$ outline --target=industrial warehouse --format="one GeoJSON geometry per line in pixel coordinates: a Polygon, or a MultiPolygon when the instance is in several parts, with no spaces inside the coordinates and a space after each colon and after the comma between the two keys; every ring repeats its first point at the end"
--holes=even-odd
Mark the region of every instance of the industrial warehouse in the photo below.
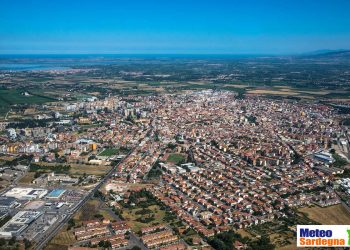
{"type": "Polygon", "coordinates": [[[12,187],[14,188],[4,191],[0,196],[0,216],[4,221],[6,218],[7,222],[0,228],[0,237],[5,238],[10,238],[15,237],[19,239],[24,239],[34,240],[40,238],[44,232],[57,223],[59,223],[64,220],[67,214],[74,209],[79,204],[79,200],[86,196],[86,191],[81,191],[62,189],[49,189],[26,187],[12,187]]]}

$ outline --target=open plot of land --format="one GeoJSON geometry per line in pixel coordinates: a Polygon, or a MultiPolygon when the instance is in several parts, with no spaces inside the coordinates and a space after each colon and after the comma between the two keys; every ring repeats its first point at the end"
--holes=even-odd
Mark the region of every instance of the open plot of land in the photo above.
{"type": "Polygon", "coordinates": [[[0,191],[5,188],[9,185],[9,181],[3,179],[1,180],[0,181],[0,191]]]}
{"type": "Polygon", "coordinates": [[[259,87],[255,87],[249,86],[250,87],[246,89],[247,94],[254,94],[270,96],[281,96],[296,97],[304,99],[315,99],[316,97],[325,98],[329,98],[333,99],[338,98],[342,96],[349,96],[349,92],[348,91],[344,91],[324,89],[301,88],[290,87],[286,86],[276,86],[263,88],[259,87]]]}
{"type": "MultiPolygon", "coordinates": [[[[269,236],[270,239],[277,248],[285,247],[294,247],[294,244],[296,244],[296,239],[292,232],[288,231],[289,232],[285,231],[287,232],[282,232],[274,233],[270,235],[269,236]]],[[[285,248],[287,249],[289,248],[285,248]]]]}
{"type": "Polygon", "coordinates": [[[67,245],[68,246],[75,243],[76,241],[75,237],[72,230],[68,230],[67,232],[67,226],[64,226],[62,230],[50,241],[50,243],[46,249],[67,249],[67,245]]]}
{"type": "Polygon", "coordinates": [[[58,173],[61,173],[75,175],[81,175],[85,174],[90,175],[97,175],[101,176],[107,173],[111,168],[111,166],[99,165],[76,164],[62,165],[58,165],[55,163],[51,163],[41,162],[36,164],[36,166],[31,166],[30,171],[33,172],[37,171],[42,172],[47,172],[54,171],[58,173]]]}
{"type": "Polygon", "coordinates": [[[250,233],[243,229],[238,229],[237,232],[238,233],[243,237],[254,238],[250,233]]]}
{"type": "Polygon", "coordinates": [[[289,217],[287,221],[274,221],[252,226],[242,230],[241,228],[238,232],[243,236],[250,237],[248,238],[260,237],[261,235],[265,235],[269,237],[271,241],[276,247],[278,249],[282,248],[285,249],[295,249],[296,243],[296,239],[294,231],[297,224],[303,225],[310,224],[316,224],[318,223],[309,219],[305,214],[300,212],[295,214],[294,216],[289,217]],[[288,227],[285,227],[287,223],[288,227]]]}
{"type": "Polygon", "coordinates": [[[81,225],[81,222],[84,221],[96,219],[102,215],[104,219],[113,220],[114,218],[108,211],[108,209],[104,203],[99,200],[95,199],[91,199],[93,200],[89,200],[74,216],[74,219],[76,223],[76,225],[81,225]]]}
{"type": "Polygon", "coordinates": [[[225,84],[224,87],[228,87],[243,88],[247,88],[251,86],[243,84],[242,85],[238,84],[225,84]]]}
{"type": "Polygon", "coordinates": [[[44,248],[46,250],[68,250],[68,246],[61,245],[57,244],[51,244],[51,243],[44,248]]]}
{"type": "Polygon", "coordinates": [[[27,172],[19,181],[19,183],[25,184],[29,184],[32,183],[32,182],[35,178],[34,179],[35,173],[36,172],[27,172]]]}
{"type": "Polygon", "coordinates": [[[350,213],[340,204],[323,208],[317,206],[309,207],[305,207],[298,210],[302,212],[306,213],[309,218],[322,224],[327,225],[349,225],[350,223],[350,213]]]}
{"type": "Polygon", "coordinates": [[[294,250],[298,249],[296,245],[296,241],[294,244],[290,244],[285,246],[275,248],[278,250],[294,250]]]}
{"type": "Polygon", "coordinates": [[[122,215],[125,220],[127,220],[131,227],[134,232],[136,232],[140,231],[140,229],[154,225],[163,223],[164,221],[163,220],[165,215],[165,211],[159,209],[161,208],[157,205],[152,205],[147,208],[147,210],[150,210],[150,213],[146,214],[142,214],[139,212],[143,210],[143,208],[129,209],[124,209],[122,215]],[[151,215],[154,219],[148,223],[143,223],[137,220],[151,215]]]}
{"type": "Polygon", "coordinates": [[[265,89],[253,89],[255,90],[250,90],[246,93],[251,94],[258,94],[275,95],[285,95],[289,96],[298,95],[298,92],[290,91],[275,90],[265,89]]]}
{"type": "Polygon", "coordinates": [[[105,166],[101,165],[95,166],[97,165],[76,164],[71,164],[71,167],[69,171],[70,174],[78,175],[82,175],[85,173],[88,175],[98,175],[100,176],[106,174],[111,168],[111,166],[105,166]]]}

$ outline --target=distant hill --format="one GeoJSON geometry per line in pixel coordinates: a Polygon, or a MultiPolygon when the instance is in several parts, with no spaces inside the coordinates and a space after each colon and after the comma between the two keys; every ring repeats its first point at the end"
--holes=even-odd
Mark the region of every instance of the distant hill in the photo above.
{"type": "Polygon", "coordinates": [[[344,49],[333,50],[329,49],[323,49],[321,50],[317,50],[309,52],[302,53],[303,56],[318,55],[326,54],[331,53],[335,53],[339,52],[348,51],[344,49]]]}
{"type": "Polygon", "coordinates": [[[305,59],[313,59],[318,60],[316,59],[331,60],[346,60],[346,61],[350,60],[350,50],[319,50],[317,51],[316,51],[304,54],[300,56],[298,56],[298,58],[305,59]]]}

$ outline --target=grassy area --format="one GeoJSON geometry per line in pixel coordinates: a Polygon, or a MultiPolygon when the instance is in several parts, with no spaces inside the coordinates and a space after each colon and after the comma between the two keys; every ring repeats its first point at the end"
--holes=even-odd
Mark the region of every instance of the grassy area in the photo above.
{"type": "Polygon", "coordinates": [[[238,233],[243,237],[254,238],[250,233],[243,229],[238,229],[237,232],[238,233]]]}
{"type": "Polygon", "coordinates": [[[28,92],[32,94],[29,96],[23,96],[25,95],[21,94],[27,90],[11,89],[0,89],[0,111],[3,115],[4,114],[10,109],[11,105],[18,104],[41,104],[52,101],[56,100],[52,98],[47,96],[42,95],[38,95],[34,93],[28,92]]]}
{"type": "MultiPolygon", "coordinates": [[[[67,226],[63,226],[65,227],[51,240],[50,245],[52,244],[54,246],[68,246],[75,243],[76,241],[75,237],[72,230],[68,230],[67,232],[67,226]]],[[[49,249],[51,249],[50,247],[49,249]]]]}
{"type": "Polygon", "coordinates": [[[321,89],[292,87],[290,86],[274,86],[266,87],[262,88],[261,86],[250,86],[245,88],[247,94],[254,94],[267,96],[271,97],[275,96],[286,97],[297,97],[303,99],[313,99],[318,98],[333,99],[342,97],[347,98],[349,97],[349,91],[338,92],[340,91],[334,91],[327,89],[321,89]]]}
{"type": "Polygon", "coordinates": [[[332,206],[323,208],[317,206],[309,207],[305,207],[298,210],[306,214],[311,219],[325,225],[349,225],[350,223],[350,213],[340,204],[332,206]]]}
{"type": "Polygon", "coordinates": [[[294,229],[298,225],[319,224],[309,218],[308,218],[306,214],[302,212],[296,212],[292,215],[288,215],[288,217],[282,219],[269,222],[262,224],[255,225],[243,230],[238,230],[237,233],[240,233],[243,237],[247,237],[251,239],[256,237],[258,238],[263,235],[267,236],[277,249],[283,248],[284,249],[294,249],[296,244],[296,239],[294,229]]]}
{"type": "Polygon", "coordinates": [[[173,162],[171,163],[177,164],[184,163],[185,161],[185,156],[181,154],[179,154],[173,153],[175,154],[170,154],[168,158],[167,159],[168,162],[173,162]]]}
{"type": "Polygon", "coordinates": [[[40,104],[56,100],[52,98],[47,96],[42,95],[38,95],[34,93],[27,91],[31,94],[28,96],[26,96],[22,94],[26,90],[12,89],[8,89],[10,90],[4,89],[0,89],[0,105],[3,106],[17,104],[40,104]]]}
{"type": "Polygon", "coordinates": [[[35,172],[27,172],[19,181],[19,183],[24,184],[28,184],[32,183],[32,182],[35,178],[34,179],[35,172]]]}
{"type": "Polygon", "coordinates": [[[29,171],[32,172],[53,172],[58,173],[67,174],[71,167],[68,165],[62,165],[43,163],[40,163],[36,164],[31,164],[29,168],[29,171]]]}
{"type": "Polygon", "coordinates": [[[88,175],[97,175],[101,176],[107,173],[111,168],[111,166],[98,166],[82,164],[71,164],[71,169],[70,167],[69,173],[75,175],[82,175],[85,173],[88,175]]]}
{"type": "Polygon", "coordinates": [[[136,232],[140,231],[140,229],[154,225],[164,223],[165,211],[166,210],[160,210],[160,207],[157,205],[153,205],[146,208],[148,213],[147,214],[143,214],[140,212],[144,209],[142,208],[130,209],[124,209],[122,213],[123,218],[128,221],[133,231],[136,232]],[[139,219],[142,218],[148,217],[149,216],[153,216],[153,220],[150,221],[146,223],[140,222],[139,219]]]}
{"type": "Polygon", "coordinates": [[[334,168],[335,167],[341,168],[348,164],[347,160],[340,156],[339,154],[336,153],[332,154],[332,155],[335,160],[335,162],[333,164],[334,168]]]}
{"type": "Polygon", "coordinates": [[[68,250],[68,246],[64,245],[50,243],[50,244],[45,247],[44,249],[47,250],[68,250]]]}
{"type": "Polygon", "coordinates": [[[98,155],[101,156],[106,156],[108,157],[119,154],[119,150],[115,148],[108,148],[104,150],[98,155]]]}
{"type": "Polygon", "coordinates": [[[85,174],[90,175],[96,175],[101,176],[107,173],[111,168],[111,166],[107,166],[101,165],[101,166],[82,164],[58,165],[60,164],[52,163],[41,162],[36,164],[31,164],[30,168],[30,172],[50,172],[55,171],[53,172],[59,173],[75,175],[81,175],[85,174]]]}
{"type": "Polygon", "coordinates": [[[97,219],[101,215],[106,219],[112,220],[114,219],[112,215],[108,212],[106,205],[104,203],[97,199],[91,199],[93,200],[89,200],[74,216],[75,224],[79,226],[84,221],[97,219]]]}
{"type": "Polygon", "coordinates": [[[277,250],[296,250],[298,249],[296,245],[296,242],[295,244],[291,244],[279,247],[276,247],[277,250]]]}

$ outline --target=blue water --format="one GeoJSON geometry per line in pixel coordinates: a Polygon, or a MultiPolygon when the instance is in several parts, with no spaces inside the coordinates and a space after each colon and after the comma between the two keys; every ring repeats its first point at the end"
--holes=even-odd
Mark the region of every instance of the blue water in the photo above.
{"type": "Polygon", "coordinates": [[[183,59],[232,59],[251,58],[265,56],[269,55],[237,55],[193,54],[195,55],[187,54],[111,54],[99,55],[95,54],[77,55],[36,55],[17,55],[0,55],[0,71],[24,71],[47,70],[62,70],[69,69],[73,67],[85,66],[104,65],[122,64],[136,62],[143,62],[151,60],[160,60],[183,59]]]}
{"type": "Polygon", "coordinates": [[[13,63],[0,63],[0,70],[7,71],[27,71],[46,70],[65,70],[71,68],[69,67],[60,66],[50,65],[38,64],[24,63],[17,63],[19,64],[13,63]]]}
{"type": "Polygon", "coordinates": [[[48,195],[48,197],[58,197],[64,192],[66,191],[63,189],[55,189],[51,191],[48,195]]]}

